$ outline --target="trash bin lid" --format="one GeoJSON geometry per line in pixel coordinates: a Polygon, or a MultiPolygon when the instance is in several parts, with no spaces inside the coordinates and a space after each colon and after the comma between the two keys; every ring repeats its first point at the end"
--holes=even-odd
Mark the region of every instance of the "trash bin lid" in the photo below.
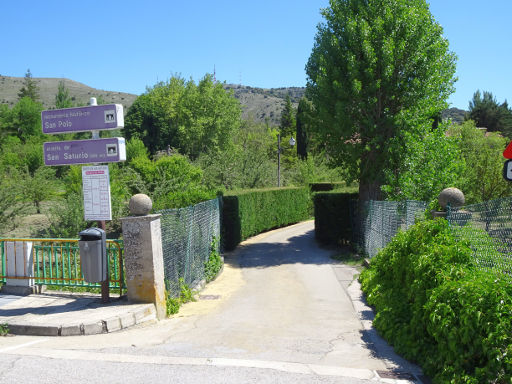
{"type": "Polygon", "coordinates": [[[99,228],[89,228],[79,233],[80,239],[80,240],[85,241],[101,240],[103,236],[105,231],[99,228]]]}

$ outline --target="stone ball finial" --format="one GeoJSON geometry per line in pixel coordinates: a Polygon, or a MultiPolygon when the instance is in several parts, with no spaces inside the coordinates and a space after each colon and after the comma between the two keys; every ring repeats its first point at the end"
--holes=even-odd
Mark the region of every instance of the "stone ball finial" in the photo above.
{"type": "Polygon", "coordinates": [[[129,209],[132,215],[137,216],[143,216],[149,214],[152,208],[152,202],[148,195],[142,194],[137,194],[132,196],[129,202],[129,209]]]}
{"type": "Polygon", "coordinates": [[[453,187],[446,188],[439,194],[438,201],[440,206],[445,210],[449,202],[451,207],[458,207],[464,205],[465,201],[464,195],[462,191],[453,187]]]}

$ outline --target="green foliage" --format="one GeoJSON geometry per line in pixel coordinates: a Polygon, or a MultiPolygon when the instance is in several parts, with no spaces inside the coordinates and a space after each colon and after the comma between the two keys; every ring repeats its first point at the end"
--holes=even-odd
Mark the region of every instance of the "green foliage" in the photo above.
{"type": "Polygon", "coordinates": [[[305,220],[311,216],[311,201],[308,188],[291,188],[282,188],[231,192],[223,196],[222,236],[224,249],[232,251],[241,241],[264,231],[305,220]]]}
{"type": "Polygon", "coordinates": [[[38,137],[30,137],[24,144],[17,136],[8,136],[5,140],[0,150],[0,164],[4,167],[12,167],[21,172],[29,171],[27,172],[32,176],[40,167],[44,166],[43,153],[43,146],[38,137]]]}
{"type": "Polygon", "coordinates": [[[146,93],[138,97],[128,111],[125,120],[125,134],[128,139],[135,138],[142,140],[151,153],[166,149],[168,145],[193,159],[197,158],[202,153],[208,151],[212,152],[225,150],[230,147],[233,133],[239,127],[241,112],[240,103],[229,93],[224,90],[222,84],[214,83],[211,75],[207,75],[196,84],[193,80],[187,81],[179,77],[172,77],[167,83],[159,83],[148,89],[146,93]]]}
{"type": "Polygon", "coordinates": [[[507,100],[501,104],[499,104],[491,92],[484,91],[482,95],[478,89],[474,94],[472,99],[469,103],[469,110],[466,119],[475,121],[478,127],[486,128],[490,132],[494,132],[499,131],[510,137],[512,134],[512,111],[508,106],[507,100]]]}
{"type": "Polygon", "coordinates": [[[308,153],[308,133],[311,124],[310,117],[312,114],[312,109],[311,102],[304,97],[302,97],[299,102],[297,110],[296,121],[296,136],[297,154],[299,158],[303,160],[307,159],[308,153]]]}
{"type": "Polygon", "coordinates": [[[23,85],[18,94],[18,97],[20,100],[24,98],[30,98],[33,102],[37,102],[39,99],[39,91],[36,83],[32,76],[30,69],[28,69],[25,75],[23,85]]]}
{"type": "Polygon", "coordinates": [[[329,166],[326,157],[323,153],[313,154],[315,153],[310,153],[306,159],[302,160],[296,157],[290,159],[285,163],[285,167],[282,172],[282,181],[283,185],[290,185],[301,186],[308,185],[312,183],[340,180],[346,177],[346,172],[343,168],[329,166]]]}
{"type": "Polygon", "coordinates": [[[442,27],[433,19],[426,0],[332,0],[328,8],[321,10],[326,22],[319,24],[314,46],[306,68],[308,77],[307,94],[313,104],[314,120],[311,130],[315,141],[325,147],[333,163],[347,166],[352,179],[359,180],[360,196],[363,200],[380,197],[380,186],[385,182],[385,172],[396,167],[403,149],[405,132],[421,141],[433,117],[446,108],[446,99],[453,91],[455,67],[455,55],[449,51],[447,40],[442,37],[442,27]]]}
{"type": "Polygon", "coordinates": [[[358,193],[333,193],[316,193],[313,198],[315,223],[315,237],[318,242],[325,245],[329,244],[340,245],[346,245],[350,243],[352,239],[351,214],[350,207],[351,201],[357,199],[358,193]]]}
{"type": "Polygon", "coordinates": [[[188,302],[195,301],[194,294],[195,294],[185,282],[183,278],[180,278],[179,281],[180,291],[176,294],[167,290],[165,291],[166,299],[166,312],[167,316],[178,313],[181,305],[188,302]]]}
{"type": "Polygon", "coordinates": [[[70,95],[69,96],[69,91],[65,86],[64,81],[60,80],[58,86],[58,92],[55,97],[55,105],[56,109],[70,108],[73,107],[73,101],[70,95]]]}
{"type": "Polygon", "coordinates": [[[427,329],[437,344],[436,353],[427,358],[426,365],[429,370],[437,371],[435,378],[438,382],[450,382],[485,383],[503,383],[512,381],[512,322],[510,316],[512,309],[512,286],[509,280],[483,271],[468,273],[462,280],[448,281],[433,290],[425,306],[425,317],[428,321],[427,329]],[[437,367],[444,367],[438,371],[437,367]]]}
{"type": "Polygon", "coordinates": [[[77,238],[79,232],[91,226],[92,225],[84,220],[83,199],[82,194],[77,192],[69,192],[62,198],[54,203],[56,204],[50,209],[48,216],[50,224],[46,231],[45,235],[49,237],[58,238],[77,238]]]}
{"type": "Polygon", "coordinates": [[[443,124],[435,129],[425,129],[426,132],[420,140],[406,133],[404,134],[405,144],[399,162],[400,166],[386,172],[388,183],[382,188],[388,199],[400,201],[405,200],[432,201],[437,200],[439,193],[447,187],[456,187],[464,190],[463,177],[466,171],[466,165],[456,138],[452,137],[446,137],[445,132],[447,127],[443,124]]]}
{"type": "Polygon", "coordinates": [[[5,133],[12,135],[16,135],[22,142],[26,142],[31,138],[38,137],[42,140],[41,116],[41,112],[43,109],[42,105],[29,97],[24,97],[19,100],[13,108],[7,111],[2,111],[1,117],[2,121],[0,125],[5,133]]]}
{"type": "Polygon", "coordinates": [[[201,184],[202,177],[202,173],[201,169],[191,164],[184,156],[178,155],[172,156],[164,156],[155,161],[150,160],[144,156],[139,156],[131,160],[129,165],[136,173],[140,178],[141,184],[139,192],[148,193],[153,201],[153,206],[155,210],[183,207],[214,198],[216,193],[201,184]]]}
{"type": "Polygon", "coordinates": [[[283,139],[296,135],[296,112],[292,105],[290,96],[287,95],[284,108],[281,115],[281,119],[279,129],[280,127],[280,133],[283,139]]]}
{"type": "Polygon", "coordinates": [[[255,123],[253,120],[243,121],[240,128],[236,132],[233,139],[233,146],[225,151],[209,151],[201,155],[196,162],[204,171],[204,183],[213,189],[221,187],[227,190],[250,188],[260,188],[275,185],[277,168],[276,147],[276,135],[267,125],[255,123]]]}
{"type": "Polygon", "coordinates": [[[42,213],[40,203],[44,201],[49,200],[55,197],[60,189],[61,182],[55,176],[56,174],[55,169],[48,167],[42,166],[35,171],[32,176],[28,171],[23,176],[23,182],[22,180],[24,200],[34,204],[34,205],[38,214],[42,213]]]}
{"type": "Polygon", "coordinates": [[[131,138],[133,139],[127,141],[126,144],[127,163],[129,163],[134,159],[138,157],[148,157],[148,151],[142,140],[141,140],[137,138],[131,138]]]}
{"type": "Polygon", "coordinates": [[[419,362],[427,375],[433,378],[435,383],[485,383],[508,382],[512,379],[511,340],[512,322],[510,318],[512,307],[512,289],[509,281],[492,274],[475,269],[471,255],[472,251],[465,240],[469,232],[459,231],[462,240],[456,240],[445,220],[430,220],[416,224],[406,232],[401,232],[373,259],[370,268],[361,273],[360,280],[368,301],[378,311],[373,324],[383,336],[405,357],[419,362]]]}
{"type": "Polygon", "coordinates": [[[9,332],[8,324],[3,323],[5,324],[0,324],[0,336],[6,336],[9,332]]]}
{"type": "Polygon", "coordinates": [[[219,251],[219,246],[217,238],[213,238],[211,246],[210,254],[208,259],[205,263],[205,278],[207,282],[213,281],[219,273],[223,265],[223,261],[219,251]]]}
{"type": "Polygon", "coordinates": [[[25,211],[26,207],[24,200],[22,184],[22,174],[17,169],[10,167],[0,167],[1,176],[0,177],[0,230],[2,231],[16,228],[18,224],[19,216],[25,211]]]}
{"type": "Polygon", "coordinates": [[[512,195],[512,185],[504,180],[502,172],[504,161],[502,154],[509,141],[505,138],[496,133],[490,133],[486,134],[483,130],[476,128],[474,121],[467,121],[460,125],[454,125],[450,127],[449,134],[458,140],[458,144],[460,148],[461,155],[466,164],[466,170],[461,176],[462,186],[459,188],[465,193],[466,203],[476,203],[512,195]]]}

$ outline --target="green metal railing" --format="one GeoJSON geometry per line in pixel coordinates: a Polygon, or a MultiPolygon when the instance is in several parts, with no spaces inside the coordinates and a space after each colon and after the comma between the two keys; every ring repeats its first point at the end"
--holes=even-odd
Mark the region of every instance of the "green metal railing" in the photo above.
{"type": "MultiPolygon", "coordinates": [[[[101,288],[101,283],[89,283],[84,280],[80,263],[78,239],[27,239],[5,238],[0,240],[0,253],[1,269],[0,282],[7,284],[9,279],[29,279],[35,284],[52,286],[69,287],[101,288]]],[[[121,240],[107,240],[107,261],[110,280],[109,285],[110,289],[119,289],[121,295],[125,287],[123,267],[123,245],[121,240]]]]}

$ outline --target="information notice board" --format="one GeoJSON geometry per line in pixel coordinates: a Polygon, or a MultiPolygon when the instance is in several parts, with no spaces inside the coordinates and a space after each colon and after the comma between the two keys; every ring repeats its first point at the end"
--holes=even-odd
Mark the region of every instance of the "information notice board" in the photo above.
{"type": "Polygon", "coordinates": [[[110,191],[109,172],[108,165],[103,165],[99,166],[83,166],[82,169],[83,193],[84,199],[84,219],[87,221],[93,221],[112,220],[110,191]]]}

